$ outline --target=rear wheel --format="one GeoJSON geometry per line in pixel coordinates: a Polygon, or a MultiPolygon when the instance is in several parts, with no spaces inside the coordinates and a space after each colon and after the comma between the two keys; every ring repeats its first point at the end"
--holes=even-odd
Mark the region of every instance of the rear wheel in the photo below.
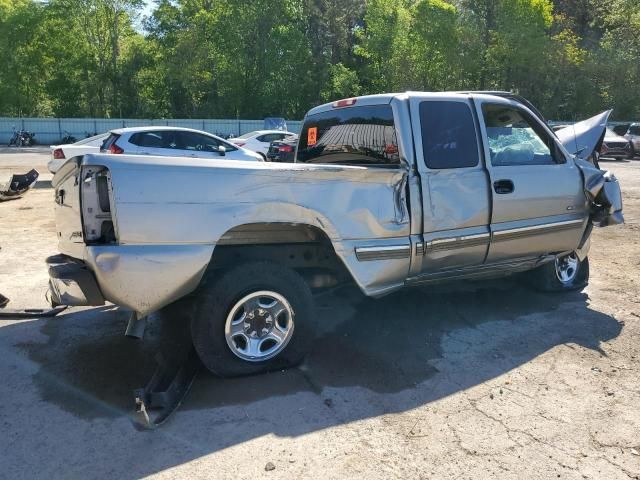
{"type": "Polygon", "coordinates": [[[535,287],[543,291],[565,291],[578,290],[584,288],[588,284],[589,276],[589,264],[588,257],[580,261],[576,253],[574,252],[561,257],[557,257],[555,261],[547,263],[530,272],[531,278],[535,287]]]}
{"type": "Polygon", "coordinates": [[[313,338],[313,301],[309,287],[299,274],[292,270],[270,262],[255,262],[239,266],[222,275],[217,281],[202,287],[196,300],[195,314],[192,320],[192,337],[194,345],[204,365],[213,373],[226,377],[252,374],[290,367],[301,362],[311,345],[313,338]]]}

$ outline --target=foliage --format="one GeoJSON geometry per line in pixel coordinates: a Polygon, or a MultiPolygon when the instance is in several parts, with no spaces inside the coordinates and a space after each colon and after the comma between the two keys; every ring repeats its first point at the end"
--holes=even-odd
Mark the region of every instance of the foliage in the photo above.
{"type": "Polygon", "coordinates": [[[619,118],[640,118],[640,4],[635,0],[156,0],[148,18],[141,18],[142,0],[0,0],[0,116],[204,117],[260,118],[268,115],[298,118],[318,103],[361,94],[411,90],[505,89],[519,92],[541,108],[548,118],[576,119],[610,107],[619,118]]]}

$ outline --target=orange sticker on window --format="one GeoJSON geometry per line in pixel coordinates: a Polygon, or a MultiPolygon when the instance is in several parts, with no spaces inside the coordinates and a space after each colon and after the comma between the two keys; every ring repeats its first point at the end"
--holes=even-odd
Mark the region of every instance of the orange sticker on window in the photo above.
{"type": "Polygon", "coordinates": [[[307,140],[307,146],[312,146],[316,144],[317,142],[317,127],[311,127],[308,129],[307,140]]]}

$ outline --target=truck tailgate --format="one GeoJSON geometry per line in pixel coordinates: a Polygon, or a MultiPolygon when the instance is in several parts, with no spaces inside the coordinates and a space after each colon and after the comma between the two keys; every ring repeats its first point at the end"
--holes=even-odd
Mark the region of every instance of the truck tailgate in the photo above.
{"type": "Polygon", "coordinates": [[[84,244],[83,240],[82,221],[80,201],[80,189],[79,185],[80,179],[80,161],[82,157],[74,157],[65,163],[53,177],[52,184],[55,190],[55,213],[56,231],[59,243],[59,252],[77,258],[82,258],[84,244]]]}

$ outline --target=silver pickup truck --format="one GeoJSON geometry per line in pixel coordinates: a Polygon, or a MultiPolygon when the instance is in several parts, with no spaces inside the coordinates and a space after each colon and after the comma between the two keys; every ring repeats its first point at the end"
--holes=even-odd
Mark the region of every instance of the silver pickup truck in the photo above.
{"type": "Polygon", "coordinates": [[[107,301],[130,309],[141,318],[179,300],[192,307],[191,331],[194,345],[207,369],[226,377],[284,367],[300,362],[312,340],[314,321],[313,292],[354,282],[366,296],[378,297],[403,287],[451,280],[493,277],[523,272],[538,288],[557,291],[583,288],[590,276],[587,254],[592,227],[623,222],[620,190],[616,179],[587,160],[602,140],[608,112],[591,120],[560,141],[533,106],[518,96],[504,92],[410,93],[358,97],[316,107],[306,114],[294,163],[257,163],[210,159],[90,154],[68,161],[54,177],[57,231],[60,254],[48,259],[52,302],[69,305],[100,305],[107,301]]]}

